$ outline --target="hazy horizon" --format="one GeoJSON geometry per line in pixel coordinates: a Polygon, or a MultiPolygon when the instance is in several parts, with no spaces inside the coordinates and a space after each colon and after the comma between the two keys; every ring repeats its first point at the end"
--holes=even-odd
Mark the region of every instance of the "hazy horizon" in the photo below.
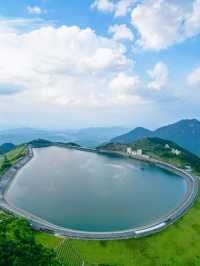
{"type": "Polygon", "coordinates": [[[110,125],[104,126],[106,125],[93,125],[85,127],[78,127],[70,128],[62,127],[58,128],[52,127],[41,127],[37,126],[33,127],[29,126],[18,126],[14,127],[10,126],[1,127],[0,132],[2,131],[11,130],[30,129],[35,130],[57,131],[75,131],[89,129],[94,129],[113,128],[120,128],[130,130],[134,129],[138,127],[142,127],[146,128],[150,130],[155,130],[161,127],[172,124],[178,122],[182,120],[191,120],[195,119],[200,120],[194,117],[189,117],[191,118],[184,118],[177,120],[172,121],[164,124],[161,124],[156,127],[150,127],[142,125],[142,123],[137,125],[132,124],[132,125],[110,125]]]}

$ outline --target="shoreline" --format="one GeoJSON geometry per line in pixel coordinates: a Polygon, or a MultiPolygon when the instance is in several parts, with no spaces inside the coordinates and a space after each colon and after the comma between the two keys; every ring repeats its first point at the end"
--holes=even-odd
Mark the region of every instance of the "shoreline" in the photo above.
{"type": "Polygon", "coordinates": [[[0,184],[0,207],[4,210],[17,216],[22,217],[26,219],[30,222],[32,229],[40,231],[45,231],[52,234],[59,235],[71,238],[77,239],[108,240],[120,239],[137,238],[147,236],[159,232],[163,230],[175,222],[187,212],[192,206],[196,198],[198,191],[198,182],[197,178],[183,170],[176,167],[170,164],[151,158],[145,158],[141,156],[129,156],[124,153],[111,151],[90,149],[79,147],[68,147],[64,144],[54,144],[50,146],[55,146],[64,148],[68,148],[83,151],[93,152],[101,154],[112,154],[119,155],[125,158],[131,158],[137,160],[144,161],[153,164],[157,167],[163,168],[176,174],[184,178],[187,184],[187,190],[186,194],[184,198],[179,205],[163,217],[162,217],[155,223],[132,229],[118,231],[108,232],[88,232],[68,229],[51,223],[39,217],[14,206],[6,200],[6,193],[15,177],[18,173],[34,156],[33,149],[29,144],[28,148],[28,152],[26,156],[19,160],[16,164],[6,171],[6,173],[1,177],[0,184]]]}

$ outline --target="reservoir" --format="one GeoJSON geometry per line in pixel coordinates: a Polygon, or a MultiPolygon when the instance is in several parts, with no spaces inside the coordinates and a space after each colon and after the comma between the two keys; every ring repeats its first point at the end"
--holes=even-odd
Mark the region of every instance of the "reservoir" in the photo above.
{"type": "Polygon", "coordinates": [[[148,225],[155,223],[167,215],[181,204],[184,199],[187,192],[187,183],[185,179],[169,171],[160,168],[146,162],[129,159],[116,155],[108,155],[92,152],[83,151],[58,147],[50,147],[46,148],[34,149],[34,158],[20,170],[14,179],[6,193],[6,199],[10,204],[44,219],[53,224],[69,229],[90,232],[109,232],[126,230],[148,225]]]}

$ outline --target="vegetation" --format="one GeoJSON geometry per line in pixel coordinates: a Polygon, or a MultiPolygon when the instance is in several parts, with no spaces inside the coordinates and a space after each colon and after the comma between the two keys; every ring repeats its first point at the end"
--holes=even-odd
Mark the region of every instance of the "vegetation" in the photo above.
{"type": "Polygon", "coordinates": [[[139,140],[130,144],[118,144],[110,143],[104,146],[99,147],[99,149],[103,149],[115,151],[119,151],[126,152],[127,147],[132,147],[133,150],[142,149],[144,153],[154,158],[162,160],[173,164],[181,168],[185,168],[186,166],[190,166],[193,170],[195,174],[200,175],[200,158],[194,154],[184,149],[178,145],[173,142],[165,140],[158,138],[146,138],[139,140]],[[179,155],[172,153],[172,149],[177,150],[181,152],[179,155]]]}
{"type": "Polygon", "coordinates": [[[2,144],[0,147],[0,154],[4,154],[12,150],[16,147],[14,144],[10,143],[4,143],[6,144],[2,144]]]}
{"type": "Polygon", "coordinates": [[[34,140],[28,143],[32,145],[32,147],[37,148],[47,147],[52,145],[52,142],[44,139],[36,139],[38,140],[34,140]]]}
{"type": "Polygon", "coordinates": [[[27,150],[27,146],[25,145],[21,145],[19,146],[18,146],[14,149],[13,149],[4,155],[3,154],[0,158],[0,175],[1,175],[11,166],[15,164],[17,160],[21,158],[25,155],[27,150]]]}
{"type": "Polygon", "coordinates": [[[36,139],[38,140],[34,140],[28,143],[31,144],[33,148],[37,148],[48,147],[54,145],[61,145],[65,147],[79,147],[81,146],[77,144],[72,142],[67,143],[57,142],[53,142],[43,139],[36,139]]]}
{"type": "Polygon", "coordinates": [[[64,239],[56,249],[57,257],[62,264],[62,265],[73,266],[82,266],[84,265],[84,261],[83,259],[77,251],[72,245],[70,240],[66,239],[64,239]]]}
{"type": "Polygon", "coordinates": [[[2,213],[0,213],[0,265],[3,266],[56,266],[60,265],[57,259],[54,251],[44,247],[40,244],[36,243],[34,233],[27,222],[25,220],[21,219],[2,213]]]}

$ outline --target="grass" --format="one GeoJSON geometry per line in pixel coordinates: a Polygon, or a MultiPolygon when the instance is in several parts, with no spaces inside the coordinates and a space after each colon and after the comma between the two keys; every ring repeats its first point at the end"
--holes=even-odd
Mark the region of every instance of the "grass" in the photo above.
{"type": "Polygon", "coordinates": [[[26,147],[28,146],[24,145],[21,145],[15,148],[15,149],[11,151],[6,154],[9,161],[11,161],[12,164],[15,164],[18,159],[24,156],[26,152],[26,147]]]}
{"type": "MultiPolygon", "coordinates": [[[[6,154],[7,158],[11,164],[12,165],[14,165],[18,159],[24,156],[26,152],[27,146],[25,145],[19,145],[21,146],[17,146],[16,148],[11,151],[7,153],[6,154]]],[[[2,175],[4,173],[6,169],[3,169],[4,156],[0,156],[0,175],[2,175]]]]}
{"type": "Polygon", "coordinates": [[[36,240],[38,244],[41,244],[47,247],[52,248],[56,248],[61,242],[62,240],[63,242],[63,238],[59,237],[61,238],[53,236],[46,233],[40,232],[35,232],[35,234],[36,240]]]}
{"type": "MultiPolygon", "coordinates": [[[[165,230],[155,235],[139,239],[135,239],[114,241],[92,241],[70,240],[71,244],[75,247],[84,259],[91,264],[99,264],[123,266],[200,266],[200,196],[198,196],[197,200],[192,208],[188,212],[188,213],[177,222],[165,230]]],[[[49,235],[45,233],[37,233],[36,236],[38,242],[48,247],[56,247],[60,243],[61,239],[49,235]]]]}

